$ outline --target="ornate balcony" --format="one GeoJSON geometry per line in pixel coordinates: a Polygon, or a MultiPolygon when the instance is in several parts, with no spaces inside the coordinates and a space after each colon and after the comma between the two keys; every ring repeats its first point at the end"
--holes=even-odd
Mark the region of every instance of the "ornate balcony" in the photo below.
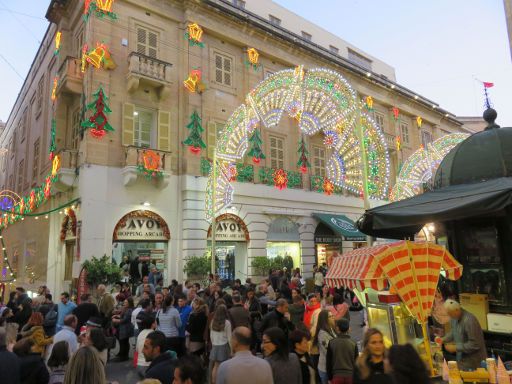
{"type": "Polygon", "coordinates": [[[396,151],[396,147],[395,136],[392,135],[387,133],[384,133],[384,135],[385,141],[389,151],[391,152],[396,151]]]}
{"type": "Polygon", "coordinates": [[[59,81],[58,85],[57,92],[69,93],[81,95],[83,91],[82,85],[83,75],[81,71],[81,63],[80,59],[68,56],[63,62],[60,67],[57,74],[59,81]]]}
{"type": "Polygon", "coordinates": [[[78,150],[74,149],[62,149],[56,154],[60,156],[61,165],[58,174],[58,180],[55,184],[55,188],[61,191],[66,191],[77,186],[78,180],[77,176],[78,158],[78,150]]]}
{"type": "Polygon", "coordinates": [[[172,171],[171,170],[171,152],[155,150],[156,149],[143,148],[132,146],[125,147],[125,163],[122,172],[124,185],[127,187],[135,184],[138,179],[145,179],[149,182],[153,183],[157,188],[163,189],[168,185],[172,171]],[[152,170],[147,168],[146,165],[154,165],[156,169],[152,170]],[[144,155],[150,155],[147,160],[150,164],[144,162],[144,155]]]}
{"type": "Polygon", "coordinates": [[[128,92],[135,92],[141,84],[149,85],[158,89],[158,95],[161,100],[166,98],[170,94],[171,74],[170,69],[171,71],[172,64],[135,52],[129,54],[129,66],[127,78],[127,88],[128,92]]]}

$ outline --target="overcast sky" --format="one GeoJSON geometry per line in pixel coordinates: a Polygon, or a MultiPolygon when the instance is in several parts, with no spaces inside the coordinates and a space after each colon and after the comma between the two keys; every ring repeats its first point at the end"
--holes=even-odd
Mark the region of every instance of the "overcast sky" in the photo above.
{"type": "MultiPolygon", "coordinates": [[[[495,83],[495,87],[490,90],[492,102],[498,111],[498,123],[504,126],[512,126],[512,110],[510,104],[512,85],[512,64],[508,41],[502,0],[295,0],[274,0],[278,3],[290,9],[394,67],[399,83],[436,102],[442,107],[459,116],[481,115],[483,108],[483,93],[480,85],[474,78],[495,83]]],[[[50,0],[0,0],[0,119],[7,119],[48,24],[44,16],[50,0]]]]}

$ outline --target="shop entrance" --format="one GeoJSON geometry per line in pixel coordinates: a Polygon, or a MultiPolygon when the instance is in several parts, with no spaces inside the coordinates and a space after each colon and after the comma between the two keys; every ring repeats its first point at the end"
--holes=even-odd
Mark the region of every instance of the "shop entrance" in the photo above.
{"type": "Polygon", "coordinates": [[[168,243],[170,239],[170,233],[167,224],[162,217],[152,211],[142,210],[133,211],[124,216],[116,225],[113,236],[113,242],[112,261],[118,265],[123,265],[123,281],[128,280],[133,283],[140,281],[143,277],[148,275],[154,265],[163,274],[164,284],[168,281],[168,243]]]}
{"type": "Polygon", "coordinates": [[[298,225],[288,218],[284,217],[276,218],[271,224],[267,236],[267,257],[272,258],[280,257],[283,258],[283,266],[291,267],[291,269],[299,268],[302,269],[301,254],[301,248],[300,235],[298,229],[298,225]]]}
{"type": "MultiPolygon", "coordinates": [[[[247,277],[247,272],[248,268],[247,261],[247,243],[249,240],[249,234],[246,226],[241,218],[233,214],[225,214],[216,218],[216,232],[215,253],[217,268],[216,272],[222,280],[230,280],[239,279],[243,282],[247,277]]],[[[208,239],[207,244],[209,249],[211,249],[211,225],[208,231],[208,239]]]]}

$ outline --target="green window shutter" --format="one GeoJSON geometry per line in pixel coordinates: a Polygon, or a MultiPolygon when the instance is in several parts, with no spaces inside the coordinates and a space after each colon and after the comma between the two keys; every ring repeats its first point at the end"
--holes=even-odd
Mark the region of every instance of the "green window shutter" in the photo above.
{"type": "Polygon", "coordinates": [[[170,112],[158,110],[158,149],[165,151],[171,151],[171,135],[170,112]]]}
{"type": "Polygon", "coordinates": [[[134,104],[124,103],[123,106],[123,113],[122,136],[122,145],[127,146],[134,145],[134,114],[135,108],[134,104]]]}

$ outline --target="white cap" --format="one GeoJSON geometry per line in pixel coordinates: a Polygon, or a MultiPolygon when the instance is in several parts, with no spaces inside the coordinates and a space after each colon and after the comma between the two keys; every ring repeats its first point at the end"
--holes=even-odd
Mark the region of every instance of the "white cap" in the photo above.
{"type": "Polygon", "coordinates": [[[456,301],[452,299],[447,299],[444,304],[444,308],[448,311],[455,311],[461,309],[461,305],[456,301]]]}

